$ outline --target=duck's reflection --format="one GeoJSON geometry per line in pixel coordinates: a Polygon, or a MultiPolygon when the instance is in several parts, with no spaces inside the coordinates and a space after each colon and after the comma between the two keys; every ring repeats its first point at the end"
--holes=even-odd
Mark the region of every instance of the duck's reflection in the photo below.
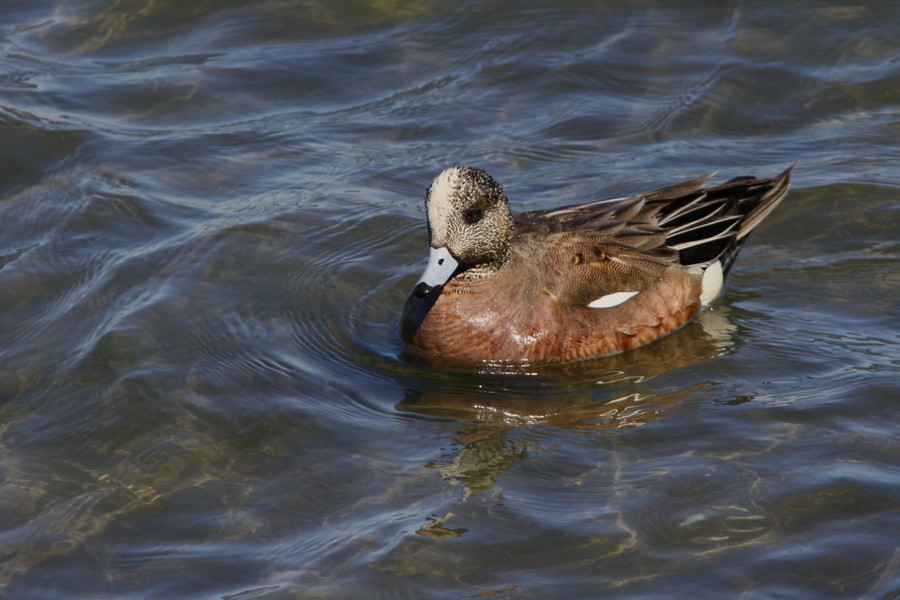
{"type": "Polygon", "coordinates": [[[728,352],[732,345],[731,335],[735,328],[727,319],[727,308],[707,312],[686,328],[660,341],[621,355],[589,361],[548,367],[514,368],[502,365],[487,366],[482,373],[447,372],[442,380],[429,379],[427,387],[409,392],[397,408],[404,411],[460,421],[457,431],[458,449],[427,466],[436,470],[445,481],[463,487],[465,496],[492,488],[500,475],[511,465],[528,457],[528,444],[507,441],[506,434],[515,427],[528,424],[543,424],[570,429],[616,430],[641,426],[662,416],[667,409],[710,383],[703,381],[694,382],[676,391],[664,393],[654,389],[649,380],[674,370],[709,360],[728,352]],[[485,378],[485,371],[497,375],[485,378]]]}
{"type": "Polygon", "coordinates": [[[469,431],[464,430],[459,433],[458,441],[463,448],[446,459],[430,463],[426,466],[435,469],[445,481],[463,487],[465,496],[493,488],[498,477],[510,466],[528,456],[528,445],[508,442],[504,437],[508,427],[487,425],[472,427],[469,431]]]}

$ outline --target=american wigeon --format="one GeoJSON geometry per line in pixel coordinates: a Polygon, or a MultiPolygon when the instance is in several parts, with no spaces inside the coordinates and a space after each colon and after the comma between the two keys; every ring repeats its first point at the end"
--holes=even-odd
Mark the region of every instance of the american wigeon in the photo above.
{"type": "Polygon", "coordinates": [[[702,187],[709,175],[634,196],[511,215],[503,188],[481,169],[454,166],[435,177],[425,197],[431,251],[428,264],[403,309],[400,337],[419,354],[461,362],[499,362],[554,363],[610,355],[646,344],[685,325],[721,293],[727,272],[750,232],[774,209],[789,189],[790,168],[773,178],[740,177],[714,187],[702,187]]]}

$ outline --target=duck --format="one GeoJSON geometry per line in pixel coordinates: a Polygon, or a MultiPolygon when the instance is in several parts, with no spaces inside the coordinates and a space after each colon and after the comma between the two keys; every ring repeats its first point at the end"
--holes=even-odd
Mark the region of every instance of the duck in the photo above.
{"type": "Polygon", "coordinates": [[[635,195],[512,214],[503,187],[482,169],[457,165],[440,172],[427,189],[425,200],[429,246],[428,264],[402,309],[399,337],[416,355],[458,363],[510,363],[536,365],[570,362],[613,355],[648,344],[685,326],[722,294],[728,272],[748,236],[781,202],[790,187],[791,166],[775,177],[740,176],[716,186],[705,185],[714,173],[635,195]]]}

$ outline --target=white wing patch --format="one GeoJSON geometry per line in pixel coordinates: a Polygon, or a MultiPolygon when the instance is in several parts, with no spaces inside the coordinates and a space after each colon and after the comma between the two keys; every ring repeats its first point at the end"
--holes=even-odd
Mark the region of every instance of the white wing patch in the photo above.
{"type": "Polygon", "coordinates": [[[629,292],[618,292],[605,295],[589,303],[587,306],[591,308],[608,308],[618,306],[639,293],[638,291],[633,291],[629,292]]]}

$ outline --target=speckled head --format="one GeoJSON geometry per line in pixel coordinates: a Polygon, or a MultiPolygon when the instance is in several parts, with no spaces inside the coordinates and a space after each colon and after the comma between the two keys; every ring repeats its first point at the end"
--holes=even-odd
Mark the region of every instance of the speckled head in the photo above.
{"type": "Polygon", "coordinates": [[[448,168],[435,178],[428,190],[425,201],[428,220],[429,240],[433,255],[440,253],[438,260],[448,255],[458,262],[457,272],[464,277],[484,277],[502,266],[509,258],[509,246],[512,230],[512,222],[507,199],[500,185],[484,171],[466,166],[448,168]]]}

